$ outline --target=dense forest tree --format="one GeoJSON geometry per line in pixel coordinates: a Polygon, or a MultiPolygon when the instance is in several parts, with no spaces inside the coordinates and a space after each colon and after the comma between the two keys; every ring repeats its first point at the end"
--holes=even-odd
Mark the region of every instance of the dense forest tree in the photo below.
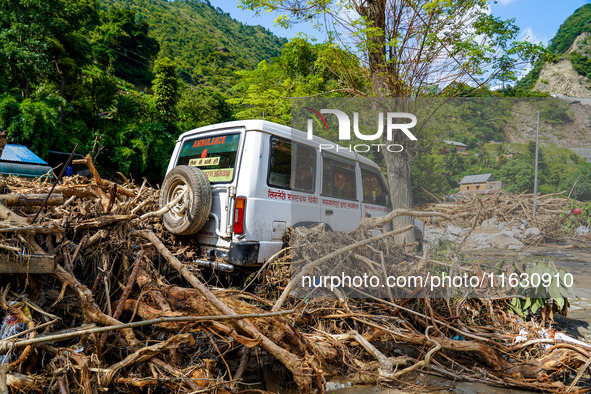
{"type": "Polygon", "coordinates": [[[326,96],[344,96],[353,90],[352,85],[356,89],[364,89],[364,81],[361,75],[364,71],[356,58],[338,47],[330,44],[313,44],[302,38],[294,38],[284,46],[281,56],[273,59],[269,62],[263,61],[253,70],[243,70],[238,73],[241,77],[233,89],[237,94],[228,101],[236,106],[236,117],[240,119],[261,118],[284,124],[289,125],[291,120],[291,98],[315,95],[320,93],[326,96]],[[342,70],[348,70],[345,74],[342,70]]]}
{"type": "MultiPolygon", "coordinates": [[[[514,176],[527,180],[512,187],[522,192],[529,188],[528,165],[533,160],[525,147],[517,152],[507,144],[487,145],[488,140],[505,140],[504,130],[512,114],[509,107],[495,104],[496,97],[530,94],[519,89],[507,88],[499,92],[477,89],[459,79],[437,85],[430,79],[406,80],[409,70],[396,50],[404,52],[404,41],[394,40],[399,46],[385,46],[387,62],[381,65],[383,74],[371,76],[369,57],[382,32],[364,18],[353,22],[359,46],[354,51],[332,43],[314,44],[303,38],[293,39],[280,49],[286,41],[275,37],[263,28],[244,26],[203,1],[164,2],[153,0],[103,2],[60,0],[41,2],[0,0],[2,11],[0,15],[0,129],[8,131],[10,142],[25,144],[44,157],[49,150],[70,151],[76,143],[81,143],[80,152],[93,154],[105,174],[123,173],[157,182],[162,178],[174,142],[180,133],[197,127],[239,118],[264,118],[286,124],[290,122],[290,98],[306,96],[384,96],[417,88],[418,95],[463,96],[485,96],[477,101],[455,102],[447,108],[435,127],[424,127],[412,159],[412,194],[418,203],[432,199],[426,191],[439,196],[452,192],[464,175],[488,172],[505,181],[514,176]],[[471,155],[447,154],[442,150],[441,137],[467,143],[471,155]],[[202,31],[202,24],[206,24],[215,34],[202,31]],[[377,92],[374,82],[384,84],[377,92]],[[256,48],[248,47],[254,42],[261,43],[256,48]],[[502,167],[515,160],[503,173],[502,167]]],[[[588,199],[591,189],[584,177],[589,171],[589,165],[572,153],[546,146],[541,150],[540,191],[551,192],[573,188],[573,195],[588,199]]],[[[558,124],[573,121],[573,114],[566,106],[544,101],[539,103],[542,122],[558,124]]],[[[458,50],[458,60],[473,73],[477,73],[478,55],[493,60],[471,43],[469,34],[458,50]],[[464,58],[460,57],[461,51],[475,51],[464,58]]],[[[513,27],[486,17],[482,22],[499,35],[513,35],[513,27]]],[[[428,31],[429,26],[415,21],[417,36],[428,31]]],[[[446,43],[435,40],[432,44],[444,51],[446,43]]],[[[392,37],[394,26],[388,25],[387,32],[392,37]]],[[[460,68],[457,75],[469,78],[460,68]]],[[[336,31],[333,37],[346,37],[336,31]]],[[[363,7],[373,2],[356,3],[363,7]]],[[[510,75],[510,63],[504,70],[510,75]]],[[[417,13],[418,20],[426,14],[417,13]]]]}
{"type": "Polygon", "coordinates": [[[276,36],[262,26],[248,26],[233,19],[221,9],[212,7],[208,1],[198,0],[168,1],[156,0],[99,0],[100,7],[105,11],[113,7],[126,10],[133,16],[136,23],[143,22],[150,24],[150,36],[159,42],[161,49],[160,56],[173,59],[177,65],[180,78],[189,85],[204,87],[227,93],[235,83],[237,71],[254,68],[262,60],[268,60],[279,55],[283,46],[287,40],[276,36]]]}
{"type": "Polygon", "coordinates": [[[57,84],[61,97],[65,98],[66,90],[75,90],[74,83],[78,81],[82,65],[88,62],[89,45],[85,35],[81,33],[81,29],[94,20],[97,14],[94,0],[51,0],[40,2],[2,0],[0,16],[0,72],[7,89],[17,89],[23,98],[29,97],[35,83],[50,83],[57,84]]]}
{"type": "Polygon", "coordinates": [[[90,47],[85,34],[85,28],[97,20],[96,4],[90,0],[51,0],[40,2],[22,1],[2,1],[0,16],[0,72],[2,76],[2,93],[0,93],[0,107],[2,107],[2,118],[0,124],[7,130],[9,139],[16,142],[29,145],[40,154],[44,154],[51,148],[72,144],[84,138],[85,130],[82,131],[74,113],[74,102],[80,94],[84,68],[90,61],[90,47]],[[60,133],[64,130],[77,130],[76,134],[60,133]]]}
{"type": "Polygon", "coordinates": [[[187,1],[170,3],[153,0],[134,1],[54,0],[43,1],[0,1],[0,129],[6,130],[10,141],[28,146],[43,158],[49,150],[70,151],[76,143],[80,143],[79,153],[93,153],[105,174],[113,174],[117,171],[137,177],[146,176],[156,183],[162,178],[174,142],[181,132],[198,126],[233,119],[232,106],[227,102],[230,82],[236,79],[235,71],[250,67],[277,54],[285,41],[258,27],[245,26],[205,2],[187,1]],[[246,46],[255,42],[260,43],[254,49],[246,46]],[[194,86],[187,84],[196,82],[205,84],[194,86]],[[211,35],[212,30],[225,32],[211,35]],[[174,30],[177,34],[166,35],[174,30]]]}
{"type": "Polygon", "coordinates": [[[159,52],[159,45],[156,39],[149,36],[149,24],[143,20],[136,20],[136,14],[128,10],[111,7],[108,11],[102,13],[101,24],[94,30],[92,43],[94,59],[105,69],[110,69],[115,76],[132,82],[138,86],[149,86],[153,77],[152,70],[152,63],[159,52]]]}
{"type": "Polygon", "coordinates": [[[155,106],[161,117],[164,120],[172,125],[176,122],[178,116],[176,107],[179,99],[179,86],[180,82],[177,73],[175,64],[170,59],[165,57],[157,61],[154,68],[155,77],[152,88],[154,93],[155,106]]]}
{"type": "Polygon", "coordinates": [[[234,120],[233,108],[225,94],[210,88],[199,88],[185,85],[181,86],[182,90],[178,105],[179,117],[179,121],[178,125],[180,130],[190,130],[202,126],[228,121],[234,120]]]}

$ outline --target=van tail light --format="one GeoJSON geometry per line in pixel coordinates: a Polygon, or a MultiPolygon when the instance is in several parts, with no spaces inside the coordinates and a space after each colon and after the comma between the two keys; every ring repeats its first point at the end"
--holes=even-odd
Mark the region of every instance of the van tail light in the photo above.
{"type": "Polygon", "coordinates": [[[243,197],[237,197],[235,200],[234,217],[233,232],[236,234],[244,234],[244,221],[245,205],[246,199],[243,197]]]}

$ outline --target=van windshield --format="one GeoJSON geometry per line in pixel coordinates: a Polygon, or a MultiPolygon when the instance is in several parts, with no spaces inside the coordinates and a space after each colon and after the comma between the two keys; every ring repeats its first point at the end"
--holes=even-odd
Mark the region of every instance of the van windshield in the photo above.
{"type": "Polygon", "coordinates": [[[233,180],[240,134],[234,133],[191,139],[187,140],[183,143],[177,165],[186,165],[198,167],[205,173],[211,183],[231,182],[233,180]]]}

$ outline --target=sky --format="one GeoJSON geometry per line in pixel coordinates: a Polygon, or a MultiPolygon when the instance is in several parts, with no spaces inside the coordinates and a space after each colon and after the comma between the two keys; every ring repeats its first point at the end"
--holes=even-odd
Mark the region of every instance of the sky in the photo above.
{"type": "MultiPolygon", "coordinates": [[[[555,35],[559,27],[564,21],[569,16],[578,8],[583,5],[591,2],[591,0],[497,0],[495,4],[491,4],[491,11],[493,15],[505,19],[514,18],[516,24],[520,29],[520,40],[529,37],[529,41],[546,44],[555,35]]],[[[249,25],[261,25],[270,30],[275,34],[281,37],[292,38],[302,33],[315,37],[321,41],[323,40],[322,34],[314,30],[310,24],[299,24],[290,29],[286,29],[274,26],[274,20],[277,15],[263,13],[258,17],[251,11],[238,8],[239,0],[210,0],[211,5],[219,8],[228,13],[235,19],[249,25]]]]}
{"type": "Polygon", "coordinates": [[[530,42],[548,44],[549,40],[553,38],[561,24],[577,9],[591,1],[587,0],[498,0],[497,4],[493,4],[491,7],[492,14],[503,19],[514,18],[516,25],[520,27],[520,39],[525,39],[528,35],[530,42]]]}

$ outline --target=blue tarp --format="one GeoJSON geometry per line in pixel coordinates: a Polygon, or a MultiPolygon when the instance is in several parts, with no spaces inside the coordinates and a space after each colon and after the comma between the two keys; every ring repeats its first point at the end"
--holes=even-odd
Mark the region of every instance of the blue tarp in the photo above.
{"type": "Polygon", "coordinates": [[[47,165],[47,163],[26,147],[21,145],[7,144],[4,148],[0,157],[0,161],[6,161],[24,163],[30,164],[47,165]]]}

